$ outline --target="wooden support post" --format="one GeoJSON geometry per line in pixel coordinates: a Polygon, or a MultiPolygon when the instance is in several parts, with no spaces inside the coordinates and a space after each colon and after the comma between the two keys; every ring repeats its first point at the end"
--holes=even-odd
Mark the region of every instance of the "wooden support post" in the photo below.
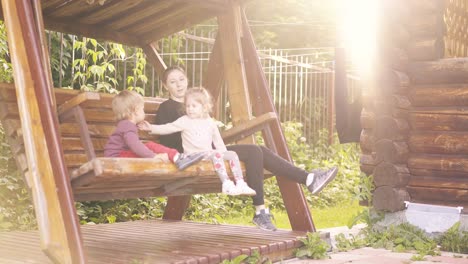
{"type": "Polygon", "coordinates": [[[23,135],[28,164],[35,210],[37,218],[42,248],[49,257],[56,263],[86,263],[77,215],[74,206],[74,201],[67,171],[62,153],[63,153],[58,132],[58,121],[51,81],[50,67],[43,37],[44,31],[40,2],[23,0],[15,1],[2,0],[2,7],[7,28],[10,52],[14,71],[14,75],[17,97],[23,130],[23,135]]]}
{"type": "MultiPolygon", "coordinates": [[[[222,56],[225,80],[228,87],[228,95],[229,101],[232,106],[235,104],[235,107],[231,107],[232,121],[234,126],[239,124],[252,118],[252,113],[251,104],[249,96],[247,79],[245,70],[244,57],[241,42],[242,35],[241,8],[239,4],[235,1],[230,1],[230,5],[226,12],[219,16],[218,15],[219,39],[221,46],[221,52],[222,56]]],[[[254,143],[254,138],[251,136],[240,141],[240,143],[254,143]]]]}
{"type": "MultiPolygon", "coordinates": [[[[248,58],[248,63],[245,63],[249,73],[248,76],[249,89],[253,91],[254,97],[252,101],[254,113],[257,115],[267,112],[276,112],[271,95],[271,92],[257,54],[255,44],[248,25],[247,19],[244,12],[242,12],[242,26],[244,35],[243,40],[243,49],[245,58],[248,58]]],[[[293,230],[300,231],[315,231],[315,227],[305,198],[300,185],[287,179],[281,175],[277,175],[278,184],[281,192],[291,225],[293,230]]],[[[270,149],[275,150],[282,157],[291,162],[292,162],[284,135],[283,134],[279,120],[277,119],[270,123],[270,128],[263,132],[266,144],[270,149]]]]}
{"type": "Polygon", "coordinates": [[[163,73],[167,67],[164,62],[162,58],[157,51],[156,45],[156,41],[143,47],[143,50],[148,59],[148,60],[153,66],[156,70],[157,74],[161,77],[163,73]]]}
{"type": "Polygon", "coordinates": [[[335,73],[331,73],[329,77],[329,82],[330,82],[329,86],[328,107],[328,131],[329,137],[328,141],[329,145],[333,144],[334,129],[335,117],[334,119],[335,113],[335,100],[336,78],[335,73]]]}
{"type": "Polygon", "coordinates": [[[221,46],[219,34],[216,39],[213,47],[211,52],[210,59],[208,63],[208,67],[205,75],[203,79],[204,80],[203,84],[206,89],[210,92],[215,103],[218,100],[224,78],[223,65],[221,46]]]}

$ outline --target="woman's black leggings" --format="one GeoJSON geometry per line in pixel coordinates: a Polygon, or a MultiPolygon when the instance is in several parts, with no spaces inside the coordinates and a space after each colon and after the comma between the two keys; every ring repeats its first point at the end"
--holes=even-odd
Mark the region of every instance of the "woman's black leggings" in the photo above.
{"type": "Polygon", "coordinates": [[[251,144],[241,144],[237,145],[226,146],[228,150],[236,151],[240,161],[245,162],[247,182],[250,187],[255,190],[257,194],[253,198],[253,205],[264,205],[264,192],[263,188],[264,174],[264,169],[268,170],[274,175],[287,178],[298,183],[305,184],[308,172],[297,167],[291,163],[265,147],[251,144]]]}

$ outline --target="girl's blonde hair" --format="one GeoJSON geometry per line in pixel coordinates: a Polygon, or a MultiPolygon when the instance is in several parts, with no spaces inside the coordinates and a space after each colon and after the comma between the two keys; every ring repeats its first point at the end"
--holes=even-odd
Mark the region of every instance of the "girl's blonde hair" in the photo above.
{"type": "Polygon", "coordinates": [[[123,90],[117,95],[113,98],[112,103],[112,109],[114,113],[116,120],[118,121],[126,119],[129,119],[131,115],[139,105],[144,105],[144,100],[141,95],[134,91],[127,90],[123,90]]]}
{"type": "Polygon", "coordinates": [[[205,88],[201,87],[194,87],[189,89],[188,89],[185,95],[185,101],[186,103],[189,98],[193,100],[194,100],[199,103],[205,108],[206,116],[204,117],[208,117],[212,112],[213,106],[212,97],[208,91],[205,88]]]}

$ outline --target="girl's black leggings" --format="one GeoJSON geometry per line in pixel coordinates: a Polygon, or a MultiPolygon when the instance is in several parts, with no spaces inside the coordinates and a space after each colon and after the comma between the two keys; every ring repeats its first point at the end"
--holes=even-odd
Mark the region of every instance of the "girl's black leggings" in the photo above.
{"type": "Polygon", "coordinates": [[[264,204],[264,192],[263,188],[264,174],[263,175],[264,169],[269,171],[274,175],[287,178],[298,183],[305,184],[308,172],[295,166],[291,163],[265,147],[251,144],[241,144],[237,145],[226,146],[228,150],[236,151],[240,161],[244,162],[246,169],[246,176],[248,185],[257,192],[256,196],[253,196],[253,205],[260,205],[264,204]]]}

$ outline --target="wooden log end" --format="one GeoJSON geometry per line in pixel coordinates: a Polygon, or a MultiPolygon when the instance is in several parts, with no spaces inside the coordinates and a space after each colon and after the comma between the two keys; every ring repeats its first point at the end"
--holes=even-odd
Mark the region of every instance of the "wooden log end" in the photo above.
{"type": "Polygon", "coordinates": [[[405,209],[404,201],[409,201],[410,197],[408,193],[405,189],[401,189],[388,186],[383,186],[375,189],[373,195],[373,207],[377,210],[393,212],[399,211],[405,209]]]}
{"type": "Polygon", "coordinates": [[[409,154],[409,148],[407,144],[403,141],[395,141],[387,139],[381,139],[376,142],[375,146],[376,158],[379,162],[384,161],[392,163],[405,163],[408,158],[409,154]]]}
{"type": "Polygon", "coordinates": [[[375,167],[373,175],[374,175],[374,182],[376,187],[386,186],[397,187],[404,187],[408,184],[410,177],[409,171],[406,165],[400,164],[394,164],[387,162],[382,162],[375,167]]]}
{"type": "Polygon", "coordinates": [[[406,139],[409,131],[409,125],[407,121],[403,119],[398,119],[388,115],[387,115],[376,118],[376,125],[375,132],[374,134],[377,140],[382,139],[389,139],[399,141],[406,139]]]}

